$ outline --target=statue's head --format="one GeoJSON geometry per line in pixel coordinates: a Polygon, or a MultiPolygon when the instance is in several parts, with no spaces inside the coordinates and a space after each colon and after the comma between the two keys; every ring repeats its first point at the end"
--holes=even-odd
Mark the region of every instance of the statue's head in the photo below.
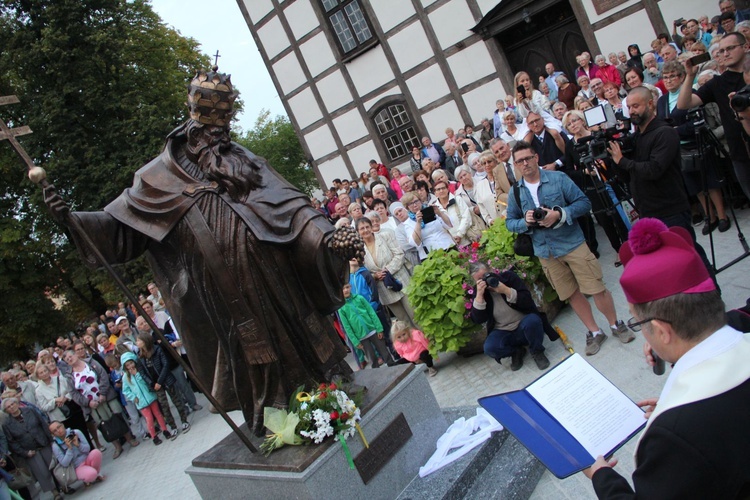
{"type": "Polygon", "coordinates": [[[231,81],[231,76],[218,72],[218,67],[214,66],[211,71],[207,72],[202,70],[198,72],[188,85],[188,105],[191,119],[205,125],[221,127],[228,129],[234,112],[233,105],[238,94],[233,88],[231,81]]]}

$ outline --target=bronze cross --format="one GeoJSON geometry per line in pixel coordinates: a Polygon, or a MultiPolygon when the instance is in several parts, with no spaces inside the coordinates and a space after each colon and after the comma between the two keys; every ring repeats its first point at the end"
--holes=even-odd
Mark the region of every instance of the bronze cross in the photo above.
{"type": "Polygon", "coordinates": [[[215,66],[218,66],[218,58],[221,57],[218,50],[217,49],[215,56],[214,54],[215,60],[215,66]]]}
{"type": "MultiPolygon", "coordinates": [[[[18,127],[10,129],[3,120],[0,120],[0,140],[7,139],[11,145],[27,166],[30,169],[36,167],[28,154],[16,139],[15,137],[32,133],[32,130],[27,126],[18,127]]],[[[0,96],[0,105],[13,104],[19,103],[18,98],[14,95],[8,96],[0,96]]]]}

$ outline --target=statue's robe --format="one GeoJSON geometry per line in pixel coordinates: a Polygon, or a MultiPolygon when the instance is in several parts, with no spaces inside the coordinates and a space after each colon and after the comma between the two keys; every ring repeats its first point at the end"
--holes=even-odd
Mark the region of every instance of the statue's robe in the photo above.
{"type": "MultiPolygon", "coordinates": [[[[343,304],[341,288],[348,278],[348,263],[330,252],[326,246],[334,229],[321,213],[312,208],[307,197],[280,177],[266,162],[246,150],[242,150],[258,165],[262,187],[251,191],[245,200],[237,203],[207,180],[198,167],[186,159],[184,141],[172,137],[159,157],[137,171],[133,184],[101,212],[73,212],[109,263],[124,263],[145,253],[170,313],[181,334],[195,372],[227,410],[241,408],[249,427],[260,435],[264,406],[284,407],[295,388],[325,380],[332,373],[349,373],[345,350],[326,316],[343,304]]],[[[88,265],[97,264],[75,232],[72,236],[88,265]]]]}

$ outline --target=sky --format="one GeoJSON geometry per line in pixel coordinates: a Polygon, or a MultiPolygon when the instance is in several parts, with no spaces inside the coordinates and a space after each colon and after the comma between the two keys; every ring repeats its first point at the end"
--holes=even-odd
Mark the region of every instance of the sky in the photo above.
{"type": "Polygon", "coordinates": [[[262,109],[270,110],[271,116],[286,115],[284,108],[240,10],[236,0],[152,0],[151,5],[166,24],[172,26],[184,36],[195,38],[199,43],[201,52],[213,56],[218,49],[220,55],[218,63],[220,72],[231,74],[233,84],[240,92],[240,96],[244,102],[244,113],[239,116],[239,126],[244,130],[251,129],[262,109]]]}

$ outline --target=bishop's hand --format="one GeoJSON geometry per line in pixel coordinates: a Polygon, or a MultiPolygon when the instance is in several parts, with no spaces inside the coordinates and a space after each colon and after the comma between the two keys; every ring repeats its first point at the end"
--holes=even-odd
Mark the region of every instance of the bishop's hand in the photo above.
{"type": "Polygon", "coordinates": [[[43,191],[45,204],[47,205],[54,219],[60,223],[65,225],[70,215],[70,208],[57,192],[53,184],[48,184],[43,191]]]}
{"type": "Polygon", "coordinates": [[[336,255],[347,261],[355,258],[361,261],[364,259],[364,243],[357,232],[349,226],[337,228],[328,244],[329,249],[336,255]]]}

